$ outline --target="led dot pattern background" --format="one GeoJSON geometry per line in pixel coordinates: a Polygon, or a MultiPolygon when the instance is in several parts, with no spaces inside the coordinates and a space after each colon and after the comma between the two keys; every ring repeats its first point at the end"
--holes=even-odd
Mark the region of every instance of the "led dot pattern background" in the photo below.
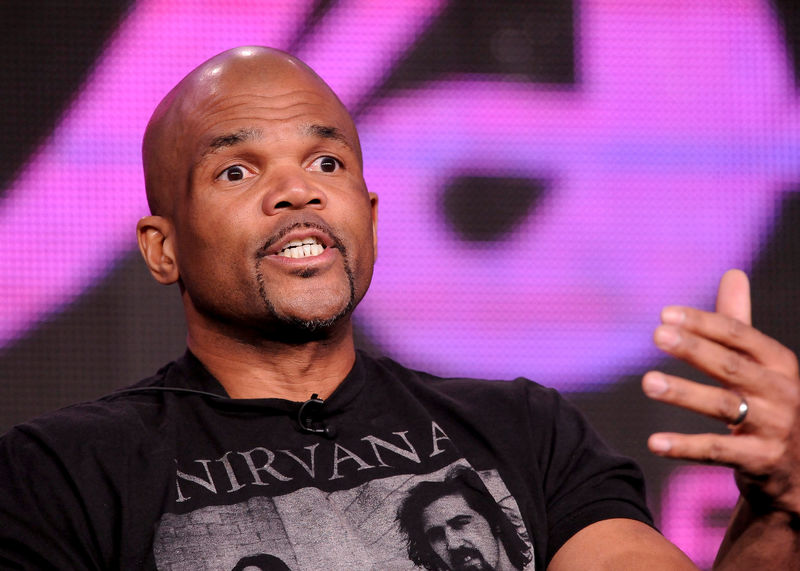
{"type": "Polygon", "coordinates": [[[184,324],[177,291],[155,285],[135,252],[135,221],[146,213],[139,152],[141,136],[152,109],[173,84],[204,59],[239,44],[271,45],[299,55],[331,84],[354,115],[362,138],[368,187],[380,195],[379,256],[373,284],[355,317],[361,347],[437,373],[505,379],[523,375],[567,392],[615,447],[637,458],[646,470],[653,507],[664,532],[708,567],[735,491],[725,471],[679,465],[651,458],[643,445],[648,433],[659,429],[700,431],[724,428],[648,402],[637,389],[641,374],[650,368],[699,378],[680,364],[660,357],[649,341],[661,306],[674,303],[712,307],[717,279],[727,267],[740,267],[752,274],[756,325],[797,351],[799,346],[800,126],[798,10],[790,0],[680,0],[394,1],[339,0],[170,2],[165,0],[34,2],[39,18],[29,18],[31,6],[3,6],[2,165],[0,172],[0,430],[32,416],[136,381],[183,351],[184,324]]]}

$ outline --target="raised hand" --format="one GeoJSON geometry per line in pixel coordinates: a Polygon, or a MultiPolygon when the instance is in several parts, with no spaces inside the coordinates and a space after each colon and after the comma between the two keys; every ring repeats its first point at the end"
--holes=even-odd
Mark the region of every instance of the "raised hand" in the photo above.
{"type": "Polygon", "coordinates": [[[649,449],[658,455],[732,466],[736,471],[736,480],[743,497],[754,512],[782,511],[791,514],[793,520],[800,516],[800,381],[797,357],[787,348],[751,326],[749,285],[746,275],[738,270],[729,270],[720,282],[715,313],[685,307],[669,306],[662,311],[660,325],[653,334],[656,345],[667,353],[683,360],[718,380],[721,386],[715,387],[652,371],[643,377],[643,391],[651,398],[709,416],[728,424],[730,432],[726,434],[703,434],[655,433],[648,440],[649,449]]]}

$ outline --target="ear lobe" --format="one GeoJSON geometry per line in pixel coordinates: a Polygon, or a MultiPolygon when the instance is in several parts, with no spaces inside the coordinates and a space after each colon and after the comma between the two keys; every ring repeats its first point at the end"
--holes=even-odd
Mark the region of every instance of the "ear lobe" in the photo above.
{"type": "Polygon", "coordinates": [[[169,220],[160,216],[148,216],[141,219],[137,225],[137,232],[138,244],[146,264],[154,278],[160,283],[167,285],[174,283],[180,278],[175,256],[173,240],[173,226],[169,220]]]}

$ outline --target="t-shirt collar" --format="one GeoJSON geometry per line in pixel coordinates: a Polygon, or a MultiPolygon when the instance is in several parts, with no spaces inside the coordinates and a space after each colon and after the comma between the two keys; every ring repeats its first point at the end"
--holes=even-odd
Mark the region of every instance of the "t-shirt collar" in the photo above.
{"type": "MultiPolygon", "coordinates": [[[[164,379],[164,384],[168,386],[208,392],[219,396],[234,403],[265,406],[287,410],[295,409],[299,403],[280,398],[246,399],[230,399],[224,387],[206,368],[202,363],[188,348],[183,356],[176,360],[173,367],[169,368],[164,379]]],[[[331,412],[344,408],[354,399],[364,386],[365,380],[365,356],[360,351],[356,351],[356,358],[353,366],[345,378],[334,391],[325,402],[325,410],[331,412]]]]}

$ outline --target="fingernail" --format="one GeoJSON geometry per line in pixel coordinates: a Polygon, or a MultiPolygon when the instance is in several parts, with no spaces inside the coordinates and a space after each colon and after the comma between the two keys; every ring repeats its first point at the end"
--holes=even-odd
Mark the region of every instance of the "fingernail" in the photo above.
{"type": "Polygon", "coordinates": [[[652,436],[649,441],[649,446],[651,451],[659,453],[665,453],[669,451],[671,447],[671,443],[667,438],[659,436],[652,436]]]}
{"type": "Polygon", "coordinates": [[[668,306],[663,309],[661,313],[661,319],[663,323],[668,324],[680,324],[684,322],[686,316],[683,310],[678,307],[672,306],[668,306]]]}
{"type": "Polygon", "coordinates": [[[671,348],[677,345],[681,339],[677,329],[671,326],[659,326],[656,330],[654,336],[655,343],[662,348],[671,348]]]}
{"type": "Polygon", "coordinates": [[[643,378],[643,389],[646,395],[652,397],[657,397],[665,393],[668,388],[668,384],[664,375],[658,372],[648,372],[643,378]]]}

